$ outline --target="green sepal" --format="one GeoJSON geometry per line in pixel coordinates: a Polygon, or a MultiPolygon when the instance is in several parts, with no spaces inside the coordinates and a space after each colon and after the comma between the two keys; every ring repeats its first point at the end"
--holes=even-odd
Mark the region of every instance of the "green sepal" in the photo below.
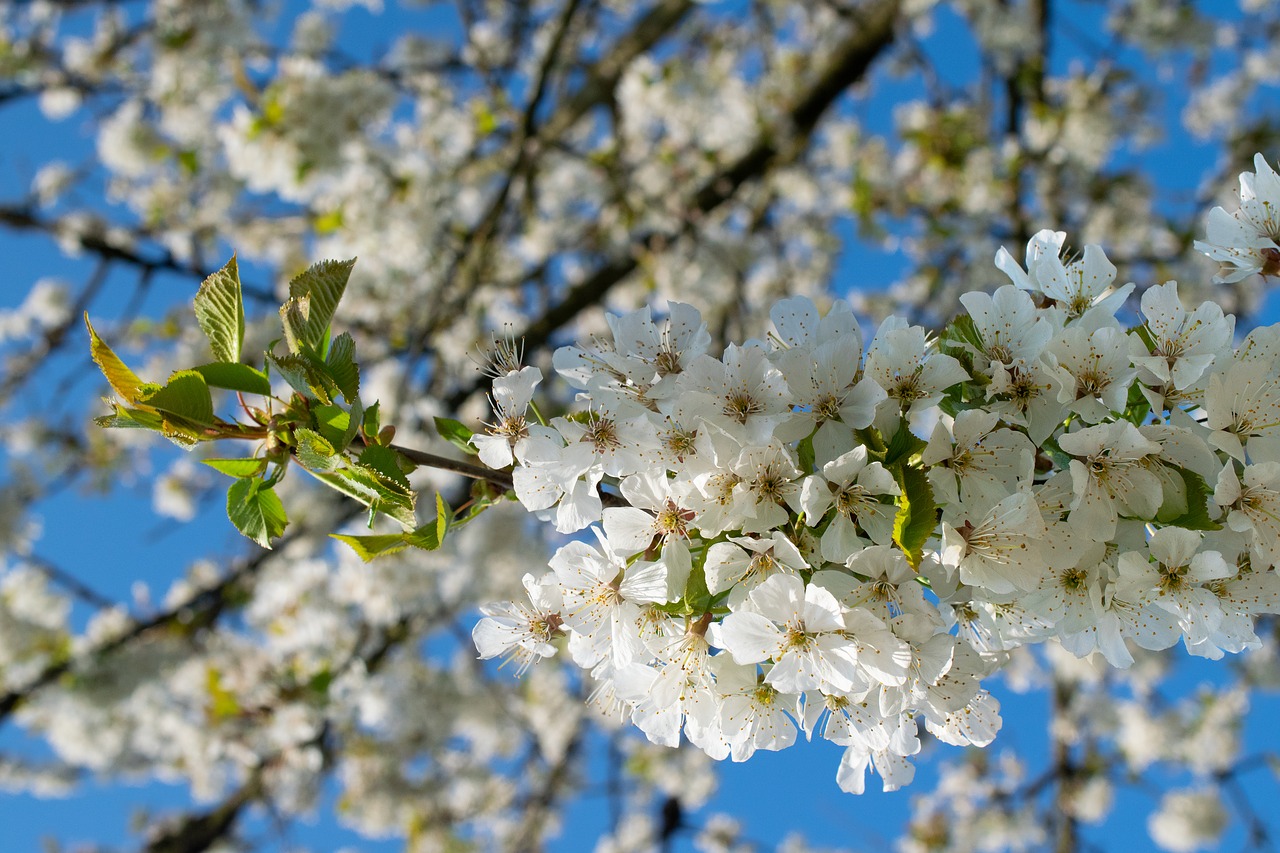
{"type": "Polygon", "coordinates": [[[202,425],[211,425],[214,420],[214,413],[211,394],[203,376],[195,370],[184,370],[173,373],[165,385],[142,398],[139,402],[143,405],[192,423],[202,425]]]}
{"type": "Polygon", "coordinates": [[[349,333],[344,332],[332,341],[326,360],[329,376],[348,403],[354,402],[358,394],[360,381],[359,367],[355,360],[355,344],[349,333]]]}
{"type": "Polygon", "coordinates": [[[437,430],[440,436],[465,453],[472,455],[478,455],[478,450],[470,442],[474,432],[457,420],[438,416],[434,418],[437,430]]]}
{"type": "Polygon", "coordinates": [[[241,286],[236,258],[234,255],[222,269],[210,275],[201,285],[194,301],[195,313],[199,324],[209,341],[215,359],[224,363],[239,363],[244,338],[245,320],[241,286]]]}
{"type": "Polygon", "coordinates": [[[1208,511],[1209,503],[1213,491],[1201,475],[1180,466],[1166,466],[1182,477],[1185,488],[1186,511],[1172,518],[1162,516],[1161,511],[1157,511],[1157,520],[1166,525],[1178,527],[1190,530],[1205,531],[1222,529],[1222,524],[1211,518],[1208,511]]]}
{"type": "Polygon", "coordinates": [[[266,458],[254,458],[220,459],[215,458],[202,460],[204,464],[223,474],[239,479],[257,477],[264,473],[268,464],[266,458]]]}
{"type": "Polygon", "coordinates": [[[929,481],[923,469],[896,465],[890,468],[902,492],[898,499],[899,509],[894,521],[893,540],[906,556],[912,568],[918,568],[923,556],[924,546],[937,527],[937,508],[929,481]]]}
{"type": "Polygon", "coordinates": [[[298,428],[293,432],[296,443],[296,458],[307,469],[314,472],[330,472],[342,467],[345,461],[332,444],[321,434],[305,428],[298,428]]]}
{"type": "Polygon", "coordinates": [[[241,533],[266,549],[271,549],[271,540],[280,536],[287,526],[287,518],[283,505],[273,489],[261,480],[253,478],[240,478],[228,490],[227,510],[229,519],[241,533]]]}
{"type": "Polygon", "coordinates": [[[215,362],[195,367],[192,369],[200,374],[209,386],[229,390],[255,394],[263,396],[271,396],[271,384],[266,374],[246,364],[215,362]]]}

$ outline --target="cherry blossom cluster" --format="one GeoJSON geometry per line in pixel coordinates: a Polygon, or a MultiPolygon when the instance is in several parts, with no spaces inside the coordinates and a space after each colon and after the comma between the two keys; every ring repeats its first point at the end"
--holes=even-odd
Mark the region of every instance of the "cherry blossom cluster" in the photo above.
{"type": "MultiPolygon", "coordinates": [[[[923,328],[889,317],[866,345],[851,307],[838,301],[824,314],[804,296],[777,302],[768,336],[710,355],[711,337],[696,308],[676,303],[662,322],[645,309],[609,318],[609,338],[556,351],[553,366],[578,392],[579,411],[542,423],[531,406],[541,371],[509,362],[493,382],[494,423],[472,441],[486,465],[512,470],[517,498],[565,534],[592,530],[556,551],[546,575],[524,577],[528,602],[488,605],[473,634],[482,657],[510,656],[524,667],[561,647],[595,680],[597,701],[632,721],[654,742],[675,747],[682,735],[715,758],[739,760],[816,735],[846,747],[837,778],[843,789],[861,793],[869,766],[890,790],[911,781],[920,725],[946,744],[985,746],[1000,727],[998,703],[981,685],[1015,646],[1054,640],[1079,657],[1096,651],[1117,668],[1134,662],[1128,644],[1159,651],[1182,641],[1189,653],[1211,658],[1259,645],[1253,617],[1280,610],[1280,327],[1259,328],[1234,347],[1234,320],[1210,301],[1188,311],[1172,281],[1142,292],[1139,324],[1128,330],[1118,316],[1136,285],[1115,285],[1116,269],[1096,244],[1064,259],[1064,233],[1041,230],[1028,244],[1023,265],[1001,249],[995,264],[1012,283],[961,297],[967,312],[935,339],[923,328]]],[[[1214,211],[1206,253],[1246,272],[1267,268],[1276,249],[1280,181],[1262,158],[1243,180],[1239,212],[1214,211]]]]}

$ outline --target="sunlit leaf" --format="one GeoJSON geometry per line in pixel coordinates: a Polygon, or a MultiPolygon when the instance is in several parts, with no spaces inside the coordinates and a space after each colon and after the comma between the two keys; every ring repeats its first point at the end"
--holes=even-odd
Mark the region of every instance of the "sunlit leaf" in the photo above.
{"type": "Polygon", "coordinates": [[[148,387],[124,363],[98,335],[92,325],[86,311],[84,321],[90,336],[92,358],[106,378],[114,391],[126,402],[137,403],[148,387]]]}
{"type": "Polygon", "coordinates": [[[287,517],[282,503],[271,487],[264,485],[262,480],[251,478],[237,479],[228,490],[227,509],[228,517],[240,532],[264,548],[271,549],[271,540],[281,536],[287,525],[287,517]]]}
{"type": "Polygon", "coordinates": [[[222,269],[209,276],[201,285],[195,299],[195,313],[198,321],[210,343],[215,359],[225,363],[239,363],[244,337],[245,320],[241,286],[236,259],[234,255],[222,269]]]}

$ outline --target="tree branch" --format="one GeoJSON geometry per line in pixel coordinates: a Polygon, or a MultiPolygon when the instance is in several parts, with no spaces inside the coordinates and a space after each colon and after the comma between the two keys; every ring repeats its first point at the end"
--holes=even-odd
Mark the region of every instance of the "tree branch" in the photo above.
{"type": "MultiPolygon", "coordinates": [[[[686,203],[690,220],[710,213],[735,195],[743,184],[767,174],[772,167],[801,154],[822,116],[846,89],[863,78],[871,63],[891,45],[902,0],[882,0],[865,10],[858,25],[832,55],[826,65],[793,102],[780,120],[762,130],[751,148],[702,184],[686,203]]],[[[606,261],[591,274],[568,290],[562,299],[516,337],[521,338],[533,349],[546,345],[551,336],[587,308],[600,303],[610,290],[638,267],[641,256],[676,242],[683,232],[648,232],[636,235],[624,250],[606,261]]],[[[479,379],[453,393],[446,402],[455,410],[482,386],[479,379]]]]}

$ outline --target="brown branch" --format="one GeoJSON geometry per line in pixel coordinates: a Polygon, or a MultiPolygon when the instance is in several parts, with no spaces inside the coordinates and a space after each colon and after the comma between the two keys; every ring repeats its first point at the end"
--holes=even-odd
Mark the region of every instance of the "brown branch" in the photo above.
{"type": "Polygon", "coordinates": [[[431,453],[397,445],[390,445],[391,449],[399,453],[416,465],[434,468],[459,474],[472,479],[485,481],[499,487],[505,492],[514,488],[510,473],[436,455],[431,453]]]}
{"type": "Polygon", "coordinates": [[[61,346],[71,328],[80,324],[81,318],[105,283],[110,265],[107,259],[100,257],[92,274],[64,319],[56,325],[46,330],[42,337],[26,352],[6,366],[6,374],[0,381],[0,402],[7,402],[10,396],[30,379],[38,366],[49,354],[61,346]]]}
{"type": "MultiPolygon", "coordinates": [[[[766,175],[775,165],[792,160],[803,152],[820,119],[844,91],[863,78],[870,66],[892,43],[901,0],[882,0],[866,9],[857,26],[831,56],[826,65],[794,101],[779,121],[762,129],[753,147],[703,183],[686,203],[690,222],[710,213],[735,196],[743,184],[766,175]]],[[[592,274],[569,289],[563,299],[517,335],[531,348],[541,347],[559,330],[587,308],[600,303],[610,290],[638,267],[641,256],[676,242],[684,231],[670,232],[648,232],[636,235],[626,249],[597,268],[592,274]]],[[[446,403],[455,410],[480,388],[479,379],[451,394],[446,403]]]]}
{"type": "MultiPolygon", "coordinates": [[[[118,245],[107,238],[104,233],[87,232],[75,234],[80,248],[106,262],[117,261],[145,272],[170,272],[193,277],[202,280],[216,271],[192,261],[183,261],[168,249],[151,256],[128,247],[118,245]]],[[[62,220],[40,216],[29,203],[0,205],[0,225],[20,231],[35,231],[56,239],[67,229],[62,220]]],[[[260,302],[278,304],[279,300],[271,289],[242,283],[242,289],[245,296],[260,302]]],[[[148,234],[141,232],[134,235],[142,239],[150,239],[148,234]]]]}
{"type": "MultiPolygon", "coordinates": [[[[555,143],[591,109],[610,100],[627,66],[674,29],[695,4],[692,0],[663,0],[643,16],[627,34],[619,38],[586,73],[586,80],[576,92],[565,99],[540,129],[535,126],[536,114],[579,0],[570,0],[563,12],[538,74],[533,93],[523,113],[521,125],[512,141],[514,157],[497,192],[477,224],[464,235],[461,246],[442,279],[442,300],[466,299],[487,255],[486,249],[500,221],[515,182],[533,166],[538,152],[555,143]]],[[[413,345],[415,355],[423,349],[436,329],[436,324],[429,322],[413,345]]],[[[436,316],[453,317],[456,306],[451,306],[436,316]]]]}
{"type": "MultiPolygon", "coordinates": [[[[24,685],[0,694],[0,722],[4,721],[34,693],[56,682],[63,676],[95,660],[111,654],[152,633],[180,625],[186,631],[212,624],[226,608],[235,591],[244,583],[252,579],[272,557],[281,552],[264,550],[242,561],[221,579],[190,597],[184,602],[136,623],[128,631],[68,658],[47,665],[24,685]]],[[[276,542],[278,548],[305,534],[295,527],[276,542]]],[[[354,517],[357,511],[353,508],[347,517],[354,517]]]]}
{"type": "Polygon", "coordinates": [[[33,554],[24,557],[23,561],[41,573],[51,582],[63,588],[82,601],[98,609],[109,609],[117,606],[117,602],[89,586],[69,572],[48,559],[38,555],[33,554]]]}

